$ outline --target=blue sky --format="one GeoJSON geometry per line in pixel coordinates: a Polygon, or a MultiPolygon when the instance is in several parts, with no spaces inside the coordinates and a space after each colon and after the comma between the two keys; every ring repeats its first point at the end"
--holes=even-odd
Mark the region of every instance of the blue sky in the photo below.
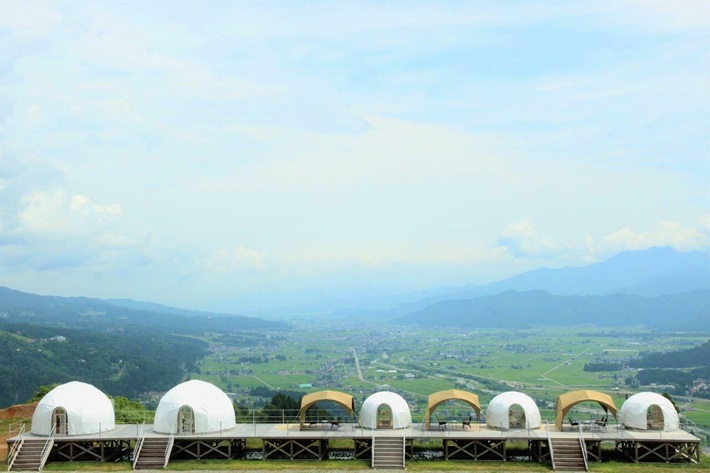
{"type": "Polygon", "coordinates": [[[332,299],[405,292],[440,286],[484,283],[534,268],[589,264],[623,251],[667,244],[681,250],[708,250],[710,223],[710,3],[703,1],[645,2],[108,2],[5,2],[0,3],[0,267],[3,285],[43,294],[127,297],[187,307],[238,312],[332,299]]]}

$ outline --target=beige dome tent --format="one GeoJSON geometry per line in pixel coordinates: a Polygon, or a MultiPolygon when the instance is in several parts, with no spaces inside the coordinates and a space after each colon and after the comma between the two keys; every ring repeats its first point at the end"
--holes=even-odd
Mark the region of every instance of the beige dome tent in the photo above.
{"type": "Polygon", "coordinates": [[[650,392],[643,392],[630,396],[624,403],[619,412],[619,421],[627,428],[632,428],[642,430],[659,430],[667,432],[671,432],[679,430],[679,416],[673,404],[665,397],[656,393],[650,392]]]}
{"type": "Polygon", "coordinates": [[[541,423],[541,416],[538,408],[534,400],[526,394],[520,392],[511,391],[500,394],[494,397],[489,404],[486,413],[486,422],[488,426],[503,430],[514,428],[535,429],[540,427],[541,423]]]}
{"type": "Polygon", "coordinates": [[[111,400],[102,392],[92,385],[76,381],[72,381],[54,388],[42,398],[35,409],[32,419],[31,430],[32,434],[49,436],[53,433],[57,435],[88,435],[111,430],[115,428],[115,417],[114,410],[111,400]]]}
{"type": "Polygon", "coordinates": [[[153,430],[157,432],[185,434],[194,433],[207,433],[230,429],[236,426],[233,404],[227,395],[217,387],[207,382],[196,380],[191,380],[174,387],[162,397],[156,410],[153,430]]]}
{"type": "Polygon", "coordinates": [[[385,391],[381,391],[369,396],[364,402],[360,411],[360,423],[364,428],[373,429],[398,429],[410,427],[412,423],[410,410],[406,401],[399,395],[393,392],[385,391]]]}

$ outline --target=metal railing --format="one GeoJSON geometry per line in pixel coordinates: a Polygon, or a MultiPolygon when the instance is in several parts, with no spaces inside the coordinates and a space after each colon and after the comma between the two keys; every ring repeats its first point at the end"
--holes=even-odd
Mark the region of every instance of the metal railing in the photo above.
{"type": "Polygon", "coordinates": [[[402,466],[405,470],[406,468],[406,434],[403,434],[402,440],[402,448],[403,446],[402,453],[402,466]]]}
{"type": "Polygon", "coordinates": [[[136,444],[134,448],[132,467],[133,470],[135,470],[136,466],[145,437],[145,422],[144,422],[140,433],[136,441],[136,444]]]}
{"type": "Polygon", "coordinates": [[[16,436],[17,438],[10,449],[8,453],[7,462],[7,470],[10,471],[17,457],[24,442],[24,438],[25,426],[23,422],[19,428],[19,432],[16,436]]]}
{"type": "Polygon", "coordinates": [[[52,447],[54,443],[55,432],[52,431],[43,448],[41,455],[40,466],[39,464],[38,471],[40,471],[43,469],[51,451],[52,447]]]}
{"type": "Polygon", "coordinates": [[[552,442],[549,427],[549,423],[545,420],[547,438],[548,450],[549,450],[550,458],[553,469],[554,470],[556,470],[555,466],[553,449],[552,444],[552,442]]]}
{"type": "Polygon", "coordinates": [[[175,433],[171,433],[168,442],[166,446],[165,453],[164,465],[163,468],[166,468],[168,464],[170,456],[171,451],[173,446],[175,437],[175,433]]]}
{"type": "Polygon", "coordinates": [[[583,458],[584,463],[585,471],[588,471],[588,454],[586,446],[586,442],[585,442],[582,429],[582,425],[581,424],[578,426],[579,430],[579,440],[583,458]]]}

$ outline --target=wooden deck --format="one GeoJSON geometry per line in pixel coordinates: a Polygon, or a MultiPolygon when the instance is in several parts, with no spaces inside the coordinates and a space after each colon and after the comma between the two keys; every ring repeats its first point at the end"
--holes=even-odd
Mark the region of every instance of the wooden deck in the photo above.
{"type": "MultiPolygon", "coordinates": [[[[337,426],[322,424],[302,428],[297,424],[239,424],[233,428],[206,434],[183,434],[175,436],[175,445],[171,459],[190,458],[242,458],[248,439],[261,439],[263,446],[263,458],[302,458],[321,459],[327,457],[329,439],[350,439],[354,441],[355,458],[369,458],[373,439],[391,437],[404,438],[410,458],[414,443],[425,440],[441,439],[445,459],[467,459],[506,460],[506,446],[508,441],[526,441],[536,461],[549,461],[548,438],[580,438],[580,430],[567,426],[561,433],[553,424],[536,429],[495,430],[483,424],[473,424],[469,427],[451,423],[445,428],[424,429],[423,424],[416,424],[409,428],[394,430],[369,430],[354,424],[344,423],[337,426]]],[[[698,462],[700,458],[700,439],[685,431],[670,432],[625,430],[616,425],[582,431],[591,461],[601,461],[601,443],[614,443],[617,450],[627,455],[631,461],[675,461],[698,462]]],[[[169,437],[165,434],[155,432],[152,425],[118,425],[110,431],[92,435],[57,436],[50,461],[113,460],[130,456],[133,443],[140,437],[169,437]]],[[[26,433],[25,438],[42,439],[47,437],[26,433]]],[[[9,438],[8,444],[14,443],[15,438],[9,438]]]]}

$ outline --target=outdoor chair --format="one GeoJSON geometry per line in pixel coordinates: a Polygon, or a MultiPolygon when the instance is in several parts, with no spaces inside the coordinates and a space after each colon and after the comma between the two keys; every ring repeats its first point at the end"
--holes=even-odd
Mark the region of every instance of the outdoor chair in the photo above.
{"type": "Polygon", "coordinates": [[[437,419],[438,423],[440,429],[445,429],[447,425],[447,421],[445,420],[442,421],[437,415],[437,419]]]}
{"type": "Polygon", "coordinates": [[[573,427],[579,426],[580,424],[579,422],[574,420],[570,418],[568,418],[570,425],[573,427]]]}
{"type": "Polygon", "coordinates": [[[471,427],[472,416],[469,416],[469,418],[462,421],[462,428],[468,426],[470,429],[471,427]]]}
{"type": "Polygon", "coordinates": [[[598,420],[594,420],[594,424],[602,429],[606,427],[608,416],[605,416],[598,420]]]}

